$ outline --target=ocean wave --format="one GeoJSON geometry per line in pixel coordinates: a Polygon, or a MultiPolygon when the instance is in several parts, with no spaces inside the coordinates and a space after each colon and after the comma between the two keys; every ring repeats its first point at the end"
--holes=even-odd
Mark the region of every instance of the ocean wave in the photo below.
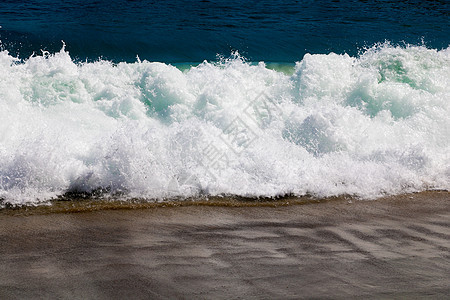
{"type": "Polygon", "coordinates": [[[103,197],[120,194],[122,198],[137,198],[157,200],[193,197],[200,195],[234,195],[248,197],[272,197],[286,195],[311,195],[319,197],[351,195],[365,199],[429,189],[450,189],[450,48],[439,50],[418,46],[392,46],[386,43],[364,50],[357,58],[345,54],[307,55],[290,70],[269,68],[264,62],[250,63],[236,53],[229,58],[181,69],[168,64],[138,60],[134,63],[115,63],[103,61],[76,63],[63,47],[60,52],[20,60],[2,51],[0,57],[0,200],[11,205],[36,204],[70,193],[91,193],[99,191],[103,197]]]}

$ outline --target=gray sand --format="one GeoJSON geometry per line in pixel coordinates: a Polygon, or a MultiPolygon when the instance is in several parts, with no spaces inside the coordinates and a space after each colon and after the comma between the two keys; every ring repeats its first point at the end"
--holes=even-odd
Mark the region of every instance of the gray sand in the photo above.
{"type": "Polygon", "coordinates": [[[352,201],[340,200],[321,203],[280,207],[218,207],[196,206],[114,211],[110,210],[82,213],[58,213],[43,215],[18,216],[0,214],[0,299],[56,298],[61,299],[138,299],[159,298],[207,299],[340,298],[444,298],[450,296],[450,192],[427,192],[372,201],[352,201]]]}

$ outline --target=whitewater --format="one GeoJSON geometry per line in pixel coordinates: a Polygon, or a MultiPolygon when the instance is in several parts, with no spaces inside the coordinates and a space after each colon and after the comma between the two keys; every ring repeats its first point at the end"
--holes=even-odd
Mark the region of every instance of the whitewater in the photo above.
{"type": "Polygon", "coordinates": [[[385,43],[363,50],[355,57],[344,54],[307,54],[295,66],[271,67],[263,62],[248,62],[236,52],[230,57],[182,68],[162,63],[137,60],[133,63],[113,63],[109,61],[76,62],[63,47],[60,52],[35,55],[23,60],[13,57],[6,50],[0,53],[0,205],[35,205],[70,194],[95,194],[105,198],[118,196],[124,200],[136,198],[157,201],[204,196],[231,195],[249,197],[276,197],[285,195],[323,197],[347,195],[362,199],[373,199],[384,196],[437,189],[450,190],[450,48],[439,50],[416,45],[396,46],[385,43]]]}

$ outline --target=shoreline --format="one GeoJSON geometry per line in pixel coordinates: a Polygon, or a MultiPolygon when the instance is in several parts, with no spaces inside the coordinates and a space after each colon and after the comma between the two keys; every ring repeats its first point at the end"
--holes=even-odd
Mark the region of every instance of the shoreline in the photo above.
{"type": "Polygon", "coordinates": [[[255,298],[399,298],[446,297],[450,292],[450,281],[446,275],[450,272],[450,192],[434,191],[390,197],[371,201],[342,199],[287,206],[223,206],[190,205],[175,207],[154,207],[143,209],[106,209],[86,211],[53,213],[11,214],[0,213],[0,298],[11,299],[36,298],[94,298],[98,299],[139,298],[200,298],[204,299],[255,298]]]}
{"type": "Polygon", "coordinates": [[[149,200],[136,198],[121,200],[119,196],[108,199],[96,197],[87,197],[73,196],[52,200],[34,205],[24,205],[14,206],[8,205],[0,209],[0,215],[16,215],[21,216],[60,213],[76,213],[91,212],[107,210],[134,210],[164,208],[171,208],[196,206],[219,207],[275,207],[315,204],[326,203],[330,202],[335,203],[345,202],[351,204],[351,203],[380,201],[403,201],[410,199],[429,197],[434,198],[444,196],[450,197],[450,191],[444,190],[428,190],[419,192],[385,196],[374,199],[361,199],[348,195],[336,196],[321,198],[307,195],[303,196],[284,196],[272,198],[261,197],[259,198],[253,198],[237,196],[205,196],[182,199],[149,200]]]}

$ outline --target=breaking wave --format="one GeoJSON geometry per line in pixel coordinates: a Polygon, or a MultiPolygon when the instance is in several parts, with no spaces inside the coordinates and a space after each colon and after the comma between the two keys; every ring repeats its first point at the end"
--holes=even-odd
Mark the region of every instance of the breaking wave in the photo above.
{"type": "Polygon", "coordinates": [[[11,205],[36,204],[70,193],[92,193],[98,191],[105,197],[118,194],[123,198],[139,198],[157,200],[204,195],[233,195],[251,197],[272,197],[286,195],[309,195],[320,197],[351,195],[365,199],[430,189],[450,189],[450,48],[439,50],[418,46],[395,47],[384,43],[365,50],[357,58],[345,54],[307,55],[293,66],[270,67],[263,62],[250,63],[236,53],[229,58],[182,68],[166,64],[138,60],[134,63],[114,63],[103,61],[76,63],[63,48],[60,52],[19,60],[3,50],[0,54],[0,200],[11,205]]]}

